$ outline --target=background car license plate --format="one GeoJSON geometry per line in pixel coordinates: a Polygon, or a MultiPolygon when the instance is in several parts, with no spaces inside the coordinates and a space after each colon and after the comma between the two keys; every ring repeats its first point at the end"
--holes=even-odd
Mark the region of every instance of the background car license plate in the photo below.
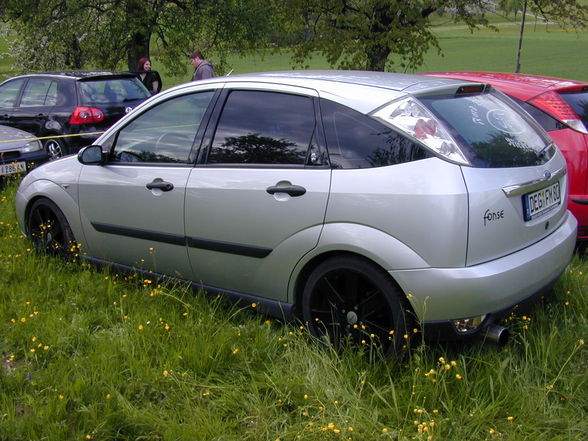
{"type": "Polygon", "coordinates": [[[523,204],[525,221],[531,220],[549,211],[559,205],[561,201],[561,191],[560,182],[558,181],[549,186],[523,196],[523,204]]]}
{"type": "Polygon", "coordinates": [[[26,172],[26,162],[22,161],[24,162],[17,162],[5,164],[0,164],[0,175],[6,175],[24,172],[26,172]]]}

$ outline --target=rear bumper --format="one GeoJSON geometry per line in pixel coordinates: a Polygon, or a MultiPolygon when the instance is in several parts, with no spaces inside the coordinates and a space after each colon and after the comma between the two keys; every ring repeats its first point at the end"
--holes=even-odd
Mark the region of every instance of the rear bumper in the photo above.
{"type": "Polygon", "coordinates": [[[557,280],[571,260],[576,240],[577,221],[568,211],[560,226],[551,234],[540,241],[524,249],[498,259],[470,267],[456,268],[428,268],[408,270],[390,271],[391,276],[395,279],[407,295],[420,321],[427,327],[442,327],[453,320],[490,314],[498,317],[506,313],[515,306],[544,292],[557,280]]]}

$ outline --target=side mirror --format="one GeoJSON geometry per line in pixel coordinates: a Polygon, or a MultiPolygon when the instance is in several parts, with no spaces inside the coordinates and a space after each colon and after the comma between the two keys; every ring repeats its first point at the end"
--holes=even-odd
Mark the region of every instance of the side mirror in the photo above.
{"type": "Polygon", "coordinates": [[[98,145],[91,145],[79,151],[78,156],[79,162],[85,165],[105,165],[107,158],[107,154],[102,152],[102,147],[98,145]]]}

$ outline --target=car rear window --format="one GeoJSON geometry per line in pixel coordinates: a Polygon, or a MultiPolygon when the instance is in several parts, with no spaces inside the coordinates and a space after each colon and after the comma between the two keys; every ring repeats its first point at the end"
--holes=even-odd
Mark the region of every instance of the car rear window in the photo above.
{"type": "Polygon", "coordinates": [[[551,141],[517,106],[498,92],[491,90],[490,92],[470,95],[450,95],[419,98],[438,118],[444,122],[452,136],[458,143],[472,165],[476,167],[496,168],[530,166],[544,164],[553,156],[555,149],[551,147],[551,141]]]}
{"type": "Polygon", "coordinates": [[[117,78],[86,81],[80,81],[79,83],[81,90],[81,101],[82,105],[93,106],[117,103],[123,103],[147,99],[151,95],[137,78],[131,77],[129,78],[117,78]]]}
{"type": "Polygon", "coordinates": [[[579,116],[588,130],[588,90],[576,93],[561,93],[562,98],[570,105],[579,116]]]}

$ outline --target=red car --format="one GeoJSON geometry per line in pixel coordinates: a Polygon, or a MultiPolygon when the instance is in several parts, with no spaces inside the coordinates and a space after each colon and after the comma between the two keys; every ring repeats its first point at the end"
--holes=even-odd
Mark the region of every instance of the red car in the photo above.
{"type": "Polygon", "coordinates": [[[568,168],[569,186],[568,207],[578,220],[578,240],[588,241],[588,82],[522,74],[485,72],[444,72],[442,73],[429,73],[425,75],[488,83],[509,96],[526,110],[551,136],[565,156],[568,168]]]}

